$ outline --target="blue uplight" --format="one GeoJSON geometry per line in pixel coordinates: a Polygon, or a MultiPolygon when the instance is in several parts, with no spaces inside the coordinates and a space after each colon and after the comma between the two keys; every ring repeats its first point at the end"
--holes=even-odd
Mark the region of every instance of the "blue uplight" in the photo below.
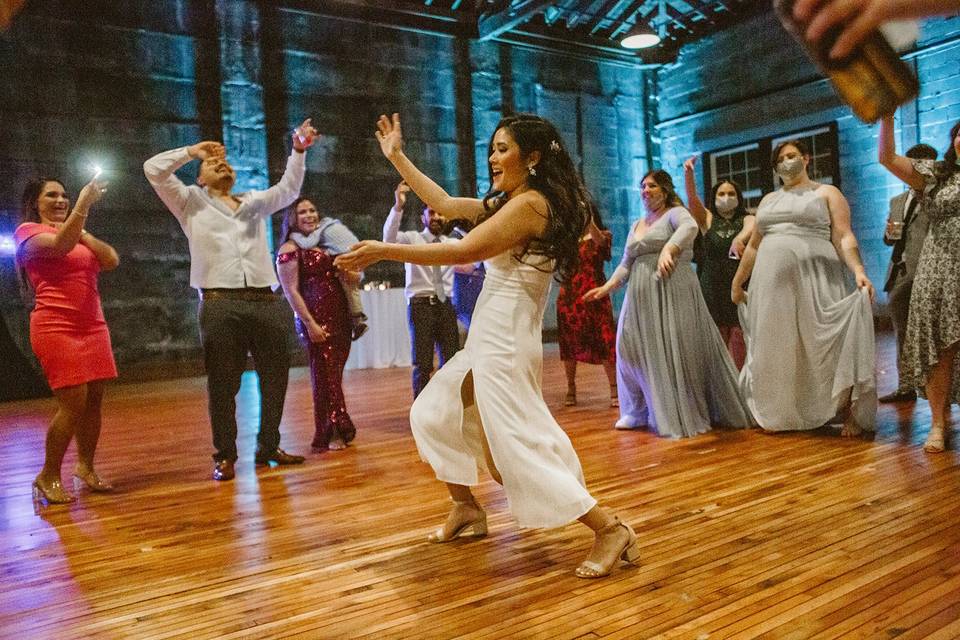
{"type": "Polygon", "coordinates": [[[12,235],[2,234],[0,237],[0,256],[11,256],[15,255],[16,249],[16,245],[12,235]]]}

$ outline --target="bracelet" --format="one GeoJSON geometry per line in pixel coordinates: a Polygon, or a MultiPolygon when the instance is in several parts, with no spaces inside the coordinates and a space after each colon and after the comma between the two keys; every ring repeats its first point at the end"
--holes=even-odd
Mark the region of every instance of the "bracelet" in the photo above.
{"type": "Polygon", "coordinates": [[[78,210],[74,209],[71,213],[71,215],[75,215],[82,218],[86,219],[88,217],[88,213],[80,213],[78,210]]]}

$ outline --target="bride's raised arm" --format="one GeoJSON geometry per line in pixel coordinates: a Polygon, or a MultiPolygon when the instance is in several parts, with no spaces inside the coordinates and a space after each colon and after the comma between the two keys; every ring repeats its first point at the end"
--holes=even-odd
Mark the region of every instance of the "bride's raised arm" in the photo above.
{"type": "Polygon", "coordinates": [[[382,114],[378,119],[376,136],[385,157],[393,164],[405,181],[425,204],[447,218],[466,218],[473,223],[484,210],[482,200],[476,198],[458,197],[451,196],[439,185],[418,169],[403,151],[402,131],[399,114],[394,113],[391,119],[382,114]]]}

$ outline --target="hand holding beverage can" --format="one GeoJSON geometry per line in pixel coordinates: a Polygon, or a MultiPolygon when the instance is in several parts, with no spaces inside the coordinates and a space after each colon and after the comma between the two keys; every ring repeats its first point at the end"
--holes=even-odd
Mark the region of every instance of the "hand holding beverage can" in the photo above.
{"type": "Polygon", "coordinates": [[[823,74],[828,77],[840,98],[851,107],[855,115],[864,122],[872,123],[887,115],[892,115],[900,105],[914,98],[919,93],[919,85],[915,76],[879,31],[874,31],[848,56],[838,60],[831,58],[829,53],[839,33],[837,28],[832,29],[815,42],[808,41],[804,35],[807,25],[796,20],[792,13],[795,0],[774,0],[774,7],[783,26],[804,48],[806,52],[823,74]]]}

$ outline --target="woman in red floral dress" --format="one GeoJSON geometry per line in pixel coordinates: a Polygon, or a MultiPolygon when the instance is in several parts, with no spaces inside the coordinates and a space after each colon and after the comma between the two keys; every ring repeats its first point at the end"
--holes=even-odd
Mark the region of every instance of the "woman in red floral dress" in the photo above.
{"type": "Polygon", "coordinates": [[[603,228],[598,209],[592,205],[593,219],[579,245],[579,267],[569,283],[561,286],[557,302],[557,318],[560,355],[565,367],[567,382],[567,393],[564,400],[564,406],[577,405],[575,377],[578,362],[603,365],[610,387],[610,406],[619,407],[616,382],[616,357],[615,352],[616,330],[610,297],[586,303],[581,299],[586,292],[605,283],[604,263],[611,259],[612,234],[603,228]]]}

